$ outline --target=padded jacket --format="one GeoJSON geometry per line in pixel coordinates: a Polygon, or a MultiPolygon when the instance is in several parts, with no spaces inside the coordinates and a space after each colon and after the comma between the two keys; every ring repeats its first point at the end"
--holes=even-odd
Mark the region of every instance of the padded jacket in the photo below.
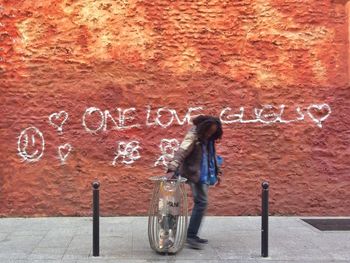
{"type": "MultiPolygon", "coordinates": [[[[201,162],[202,154],[202,150],[201,143],[198,138],[196,130],[196,126],[192,126],[190,130],[186,134],[184,139],[180,145],[178,150],[174,153],[174,157],[168,164],[168,172],[178,172],[183,177],[187,178],[189,182],[199,183],[200,177],[201,162]]],[[[215,144],[214,144],[216,175],[217,176],[222,173],[219,166],[218,166],[216,157],[215,144]]]]}

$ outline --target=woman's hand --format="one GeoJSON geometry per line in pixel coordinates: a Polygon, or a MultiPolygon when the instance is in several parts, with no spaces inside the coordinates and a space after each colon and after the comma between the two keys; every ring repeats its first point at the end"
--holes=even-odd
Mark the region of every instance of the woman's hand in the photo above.
{"type": "Polygon", "coordinates": [[[169,181],[169,179],[173,179],[175,176],[175,172],[171,171],[169,172],[167,172],[165,176],[167,180],[168,179],[169,181]]]}
{"type": "Polygon", "coordinates": [[[219,173],[217,177],[217,184],[216,182],[215,186],[220,186],[222,181],[221,173],[219,173]]]}

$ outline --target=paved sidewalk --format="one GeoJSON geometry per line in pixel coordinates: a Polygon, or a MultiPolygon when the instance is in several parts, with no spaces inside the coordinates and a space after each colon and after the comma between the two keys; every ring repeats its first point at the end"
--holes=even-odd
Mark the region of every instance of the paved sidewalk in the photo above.
{"type": "Polygon", "coordinates": [[[46,217],[44,218],[0,218],[0,262],[38,262],[42,263],[65,262],[133,262],[137,263],[150,262],[206,262],[210,263],[229,262],[331,262],[350,262],[350,231],[320,231],[304,222],[298,217],[270,217],[269,226],[269,237],[270,241],[269,258],[260,258],[260,231],[261,217],[206,217],[201,230],[201,236],[210,239],[204,250],[193,250],[186,248],[174,256],[162,256],[152,251],[149,246],[147,234],[147,217],[100,217],[100,257],[92,257],[92,219],[87,217],[46,217]]]}

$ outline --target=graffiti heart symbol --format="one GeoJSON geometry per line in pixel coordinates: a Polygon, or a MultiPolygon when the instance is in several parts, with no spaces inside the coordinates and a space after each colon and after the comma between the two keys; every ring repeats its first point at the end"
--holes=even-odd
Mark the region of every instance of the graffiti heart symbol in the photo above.
{"type": "Polygon", "coordinates": [[[68,117],[68,113],[64,111],[59,111],[61,112],[51,114],[49,117],[49,121],[52,126],[56,128],[59,132],[62,132],[63,130],[63,126],[66,121],[67,121],[68,117]]]}
{"type": "Polygon", "coordinates": [[[65,144],[60,146],[59,145],[58,151],[59,157],[62,163],[64,163],[72,149],[72,146],[68,143],[65,144]]]}
{"type": "Polygon", "coordinates": [[[322,127],[322,122],[328,118],[331,113],[331,109],[329,105],[327,104],[319,104],[317,105],[310,105],[307,110],[307,112],[311,119],[320,127],[322,127]]]}

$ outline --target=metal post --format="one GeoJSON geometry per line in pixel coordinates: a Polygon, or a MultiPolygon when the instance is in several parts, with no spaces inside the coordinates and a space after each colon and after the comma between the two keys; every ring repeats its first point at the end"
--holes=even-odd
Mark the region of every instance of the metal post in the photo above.
{"type": "Polygon", "coordinates": [[[262,257],[268,257],[268,224],[269,208],[268,204],[269,192],[269,183],[267,182],[263,182],[262,185],[262,226],[261,232],[262,230],[261,241],[261,253],[262,257]]]}
{"type": "Polygon", "coordinates": [[[96,181],[92,183],[93,191],[93,256],[99,256],[99,191],[100,183],[96,181]]]}

